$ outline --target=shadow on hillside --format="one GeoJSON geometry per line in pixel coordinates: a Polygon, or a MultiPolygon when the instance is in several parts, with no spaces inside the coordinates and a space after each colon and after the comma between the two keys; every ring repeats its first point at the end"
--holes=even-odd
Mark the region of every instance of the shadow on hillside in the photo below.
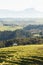
{"type": "Polygon", "coordinates": [[[21,64],[19,65],[25,65],[34,64],[43,65],[43,57],[33,56],[30,58],[32,59],[28,58],[21,58],[21,64]]]}
{"type": "MultiPolygon", "coordinates": [[[[6,60],[6,57],[5,56],[3,57],[4,56],[0,57],[0,63],[2,63],[4,61],[10,63],[14,65],[14,64],[23,65],[37,65],[35,64],[39,65],[43,65],[43,57],[33,56],[28,57],[24,58],[20,58],[20,61],[14,61],[13,59],[11,60],[6,60]],[[30,59],[30,57],[31,57],[31,58],[30,59]]],[[[12,55],[11,57],[13,57],[12,55]]]]}

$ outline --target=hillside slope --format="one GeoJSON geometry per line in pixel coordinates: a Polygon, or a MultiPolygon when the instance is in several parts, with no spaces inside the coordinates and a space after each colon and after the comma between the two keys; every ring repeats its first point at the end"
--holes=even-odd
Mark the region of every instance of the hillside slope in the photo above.
{"type": "Polygon", "coordinates": [[[43,65],[43,45],[28,45],[30,46],[26,45],[28,46],[16,46],[5,48],[1,48],[0,51],[0,65],[43,65]]]}

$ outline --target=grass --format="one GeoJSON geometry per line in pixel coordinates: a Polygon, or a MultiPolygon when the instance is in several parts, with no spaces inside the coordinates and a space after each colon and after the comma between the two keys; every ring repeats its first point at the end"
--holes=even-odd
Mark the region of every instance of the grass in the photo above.
{"type": "Polygon", "coordinates": [[[43,65],[43,45],[27,45],[25,46],[16,46],[4,48],[0,48],[0,65],[43,65]]]}
{"type": "Polygon", "coordinates": [[[12,26],[0,26],[0,31],[13,31],[18,29],[22,29],[22,27],[20,26],[14,26],[16,27],[12,26]]]}

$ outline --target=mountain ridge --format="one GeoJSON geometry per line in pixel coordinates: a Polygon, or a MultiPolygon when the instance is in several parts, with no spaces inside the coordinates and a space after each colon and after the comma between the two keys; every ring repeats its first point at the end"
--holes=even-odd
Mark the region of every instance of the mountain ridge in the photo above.
{"type": "Polygon", "coordinates": [[[24,17],[30,18],[28,17],[34,18],[39,17],[43,17],[43,12],[37,11],[36,9],[32,8],[26,8],[28,9],[24,9],[23,11],[15,11],[4,9],[0,9],[0,18],[8,18],[6,17],[10,18],[8,17],[13,18],[26,18],[24,17]]]}

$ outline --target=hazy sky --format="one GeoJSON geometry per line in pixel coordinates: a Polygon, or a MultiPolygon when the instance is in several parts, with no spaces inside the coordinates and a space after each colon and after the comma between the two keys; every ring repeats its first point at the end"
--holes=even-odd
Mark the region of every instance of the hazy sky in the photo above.
{"type": "Polygon", "coordinates": [[[35,8],[35,9],[43,12],[43,0],[0,0],[0,9],[4,9],[13,10],[19,11],[17,10],[23,10],[27,8],[35,8]]]}

